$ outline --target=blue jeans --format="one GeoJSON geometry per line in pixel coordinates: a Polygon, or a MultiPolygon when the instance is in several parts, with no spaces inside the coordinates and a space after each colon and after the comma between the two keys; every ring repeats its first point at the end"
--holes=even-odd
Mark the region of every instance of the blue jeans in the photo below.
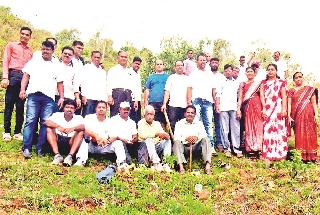
{"type": "Polygon", "coordinates": [[[34,134],[35,127],[36,127],[40,118],[40,127],[38,141],[36,147],[37,152],[42,152],[44,144],[46,140],[46,127],[44,124],[45,120],[51,116],[57,108],[54,100],[40,92],[36,92],[28,95],[26,106],[26,118],[23,133],[23,149],[28,149],[31,151],[34,134]]]}
{"type": "Polygon", "coordinates": [[[213,115],[213,104],[210,102],[204,99],[199,98],[195,98],[193,102],[193,104],[196,108],[197,114],[198,119],[202,121],[209,139],[211,146],[214,146],[212,123],[213,115]]]}
{"type": "Polygon", "coordinates": [[[85,117],[87,115],[91,114],[96,113],[95,109],[98,102],[98,100],[94,100],[88,99],[87,100],[86,106],[85,104],[82,111],[82,116],[85,117]]]}
{"type": "Polygon", "coordinates": [[[213,105],[214,122],[215,128],[215,146],[220,146],[218,145],[222,146],[221,132],[220,121],[220,114],[215,111],[215,106],[213,105]]]}

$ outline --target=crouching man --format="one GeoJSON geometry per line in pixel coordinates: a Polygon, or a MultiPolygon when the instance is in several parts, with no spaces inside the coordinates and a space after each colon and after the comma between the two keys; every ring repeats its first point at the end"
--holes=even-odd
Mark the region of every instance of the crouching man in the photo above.
{"type": "Polygon", "coordinates": [[[117,166],[119,167],[124,164],[125,164],[126,160],[126,156],[124,147],[122,142],[116,137],[110,137],[110,127],[113,126],[107,118],[106,115],[108,108],[108,104],[104,101],[98,101],[95,110],[96,113],[87,115],[84,120],[85,122],[85,135],[89,138],[85,138],[89,141],[83,141],[78,152],[76,156],[78,161],[74,164],[78,166],[83,166],[86,162],[88,158],[88,153],[93,154],[98,154],[105,155],[109,153],[115,153],[117,166]]]}
{"type": "Polygon", "coordinates": [[[196,113],[196,109],[192,104],[186,107],[185,115],[184,113],[185,118],[181,120],[176,123],[174,135],[175,137],[175,141],[173,147],[173,151],[177,158],[177,162],[179,166],[179,173],[184,173],[185,172],[183,164],[187,162],[185,156],[187,153],[189,156],[190,148],[192,144],[192,151],[193,155],[197,156],[202,152],[202,156],[205,166],[205,172],[210,175],[211,169],[211,145],[209,142],[205,129],[203,125],[199,120],[195,119],[196,113]]]}
{"type": "Polygon", "coordinates": [[[66,99],[63,105],[63,112],[56,112],[45,121],[45,125],[47,126],[47,138],[48,142],[51,147],[53,152],[55,155],[52,164],[60,164],[63,162],[63,166],[71,166],[73,161],[73,157],[78,150],[83,138],[84,127],[83,118],[78,115],[74,115],[77,105],[74,100],[66,99]],[[60,155],[65,153],[68,154],[65,159],[60,155]]]}
{"type": "Polygon", "coordinates": [[[167,164],[161,165],[159,156],[163,155],[164,158],[171,155],[171,145],[170,136],[166,133],[164,131],[159,121],[154,121],[155,114],[155,110],[153,106],[147,105],[144,112],[144,118],[138,122],[138,138],[140,142],[144,142],[146,144],[149,158],[152,163],[155,170],[160,171],[163,169],[168,172],[171,172],[170,168],[167,164]]]}

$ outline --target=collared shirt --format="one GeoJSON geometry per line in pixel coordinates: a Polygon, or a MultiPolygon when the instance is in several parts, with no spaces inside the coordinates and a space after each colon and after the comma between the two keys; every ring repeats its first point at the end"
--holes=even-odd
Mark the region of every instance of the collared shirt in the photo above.
{"type": "Polygon", "coordinates": [[[189,59],[187,59],[183,61],[184,65],[184,74],[186,75],[190,75],[193,71],[197,69],[197,65],[195,61],[191,59],[187,58],[189,59]]]}
{"type": "Polygon", "coordinates": [[[213,88],[217,88],[218,84],[216,82],[212,73],[206,70],[204,71],[197,69],[190,75],[191,86],[192,88],[192,99],[201,98],[201,99],[205,99],[210,102],[213,103],[212,90],[213,88]]]}
{"type": "Polygon", "coordinates": [[[190,136],[196,136],[200,141],[202,138],[206,138],[207,136],[205,129],[202,122],[195,118],[192,123],[187,122],[185,118],[183,119],[182,119],[176,123],[175,128],[174,134],[175,140],[181,141],[184,143],[182,144],[187,144],[186,138],[190,136]]]}
{"type": "MultiPolygon", "coordinates": [[[[66,98],[73,99],[75,98],[74,93],[79,92],[80,78],[80,74],[77,73],[79,73],[73,66],[73,64],[66,65],[62,62],[58,64],[61,69],[61,72],[63,77],[64,91],[64,97],[66,98]]],[[[57,94],[58,96],[58,91],[57,94]]]]}
{"type": "Polygon", "coordinates": [[[99,137],[104,138],[108,138],[109,136],[109,121],[110,120],[106,119],[102,121],[99,121],[97,117],[97,114],[93,113],[95,114],[90,114],[85,116],[84,122],[85,128],[86,129],[95,133],[98,134],[99,137]]]}
{"type": "Polygon", "coordinates": [[[131,140],[133,135],[137,135],[136,123],[132,120],[129,118],[126,120],[120,117],[119,113],[118,115],[114,116],[109,119],[110,126],[109,135],[111,137],[119,137],[124,139],[131,140]]]}
{"type": "Polygon", "coordinates": [[[132,83],[134,86],[134,88],[132,100],[135,101],[141,101],[142,93],[142,88],[140,75],[140,71],[136,72],[130,67],[128,70],[129,74],[131,77],[132,83]]]}
{"type": "Polygon", "coordinates": [[[237,80],[240,80],[238,81],[243,82],[247,80],[246,73],[246,67],[244,66],[239,65],[239,74],[237,80]]]}
{"type": "Polygon", "coordinates": [[[59,68],[59,64],[52,61],[45,61],[42,57],[41,59],[37,58],[32,58],[25,66],[22,71],[30,75],[30,77],[27,89],[27,94],[38,92],[40,92],[50,97],[54,100],[57,88],[57,82],[63,82],[63,77],[61,73],[61,69],[59,68]]]}
{"type": "Polygon", "coordinates": [[[108,72],[108,76],[107,91],[108,95],[112,95],[112,90],[117,88],[121,88],[128,89],[132,91],[133,97],[136,97],[136,95],[135,91],[136,87],[134,83],[133,82],[131,75],[129,73],[129,69],[125,68],[118,64],[110,69],[108,72]]]}
{"type": "Polygon", "coordinates": [[[22,70],[22,69],[25,65],[32,57],[32,50],[28,43],[25,47],[20,41],[17,42],[12,42],[8,43],[6,47],[5,46],[3,61],[3,71],[2,77],[4,78],[8,78],[9,70],[10,69],[22,70]]]}
{"type": "Polygon", "coordinates": [[[220,111],[229,111],[233,110],[236,111],[237,109],[238,90],[239,88],[239,81],[236,80],[232,78],[230,79],[225,78],[221,85],[220,92],[219,90],[218,96],[220,99],[220,111]]]}
{"type": "MultiPolygon", "coordinates": [[[[33,54],[32,59],[38,58],[36,59],[39,59],[37,60],[42,59],[42,51],[35,51],[33,54]]],[[[57,57],[53,55],[52,56],[52,60],[51,61],[55,63],[56,63],[60,62],[58,57],[57,57]]]]}
{"type": "Polygon", "coordinates": [[[165,91],[167,91],[170,93],[170,97],[169,104],[172,107],[178,107],[185,108],[187,105],[187,88],[191,86],[191,84],[189,80],[189,76],[184,75],[180,75],[175,73],[175,74],[170,75],[168,79],[167,80],[165,87],[165,91]]]}
{"type": "Polygon", "coordinates": [[[286,62],[282,60],[277,60],[279,61],[273,61],[273,63],[277,65],[277,74],[280,78],[280,79],[284,80],[285,78],[285,71],[287,71],[287,66],[286,62]]]}
{"type": "Polygon", "coordinates": [[[107,101],[107,75],[106,71],[99,67],[99,68],[94,65],[95,64],[90,63],[83,66],[83,70],[80,75],[80,84],[83,97],[84,95],[87,99],[96,100],[100,100],[107,101]]]}
{"type": "Polygon", "coordinates": [[[160,141],[160,138],[155,136],[157,132],[158,133],[164,133],[164,131],[159,121],[153,121],[151,124],[147,123],[145,119],[143,117],[138,123],[138,135],[139,141],[143,141],[147,139],[148,138],[153,138],[155,142],[156,143],[160,141]]]}
{"type": "MultiPolygon", "coordinates": [[[[48,119],[49,120],[64,128],[70,128],[82,125],[84,124],[84,121],[82,116],[74,114],[71,120],[67,122],[64,116],[64,112],[55,112],[57,113],[53,113],[48,119]]],[[[56,127],[55,132],[58,134],[64,136],[72,137],[75,133],[75,131],[72,132],[68,134],[60,132],[56,127]]]]}

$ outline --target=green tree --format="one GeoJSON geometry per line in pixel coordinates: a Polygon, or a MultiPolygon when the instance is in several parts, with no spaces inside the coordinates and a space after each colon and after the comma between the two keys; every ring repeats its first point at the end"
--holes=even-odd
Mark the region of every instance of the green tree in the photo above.
{"type": "Polygon", "coordinates": [[[55,34],[55,38],[58,40],[58,44],[57,49],[59,53],[61,49],[63,48],[61,47],[67,46],[71,46],[74,40],[79,40],[80,36],[80,34],[79,30],[75,29],[64,29],[55,34]]]}

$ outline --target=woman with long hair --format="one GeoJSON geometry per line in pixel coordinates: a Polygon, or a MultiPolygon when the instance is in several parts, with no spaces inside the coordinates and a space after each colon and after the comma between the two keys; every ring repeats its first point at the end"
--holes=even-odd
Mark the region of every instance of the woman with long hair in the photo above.
{"type": "Polygon", "coordinates": [[[287,155],[288,147],[287,141],[288,141],[286,124],[287,110],[286,81],[279,79],[277,75],[277,65],[273,64],[269,64],[267,67],[267,79],[262,81],[260,91],[261,101],[263,109],[262,111],[262,115],[264,119],[264,135],[262,147],[262,159],[268,162],[272,160],[280,160],[285,159],[287,155]]]}
{"type": "Polygon", "coordinates": [[[262,113],[262,106],[260,98],[260,86],[261,82],[255,80],[256,73],[252,67],[248,67],[246,70],[246,75],[248,80],[242,83],[241,84],[239,90],[239,96],[237,113],[237,117],[242,118],[241,122],[244,129],[243,135],[245,150],[248,155],[258,158],[262,148],[263,134],[263,121],[261,111],[262,113]]]}
{"type": "Polygon", "coordinates": [[[304,85],[303,73],[297,71],[293,76],[295,87],[289,90],[288,97],[288,110],[289,122],[294,131],[295,137],[295,148],[301,151],[302,160],[308,161],[318,162],[317,155],[317,129],[318,107],[317,108],[318,100],[318,90],[313,87],[304,85]]]}

